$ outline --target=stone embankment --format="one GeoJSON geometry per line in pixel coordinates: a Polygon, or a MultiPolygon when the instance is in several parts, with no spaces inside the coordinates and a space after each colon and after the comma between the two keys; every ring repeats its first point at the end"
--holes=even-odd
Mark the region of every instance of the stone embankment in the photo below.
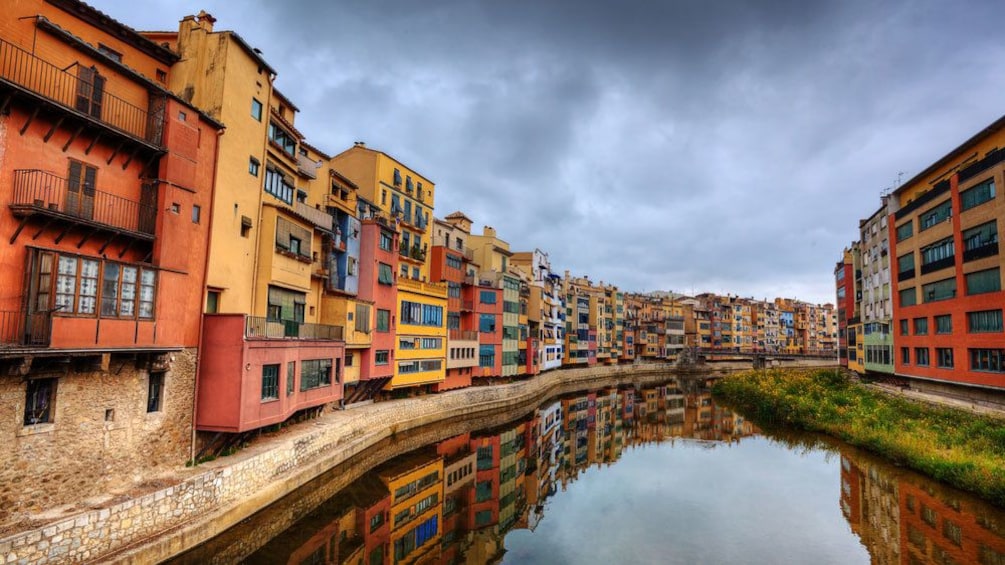
{"type": "Polygon", "coordinates": [[[147,563],[163,560],[210,539],[352,457],[390,437],[434,423],[462,419],[503,409],[530,407],[554,394],[597,386],[622,384],[646,377],[715,373],[750,368],[749,363],[730,363],[688,371],[675,371],[671,365],[653,364],[557,370],[511,384],[463,389],[434,395],[375,404],[358,409],[326,413],[323,417],[295,427],[288,433],[259,442],[233,455],[200,465],[201,472],[177,484],[105,508],[90,510],[0,540],[0,564],[25,564],[89,562],[147,563]]]}

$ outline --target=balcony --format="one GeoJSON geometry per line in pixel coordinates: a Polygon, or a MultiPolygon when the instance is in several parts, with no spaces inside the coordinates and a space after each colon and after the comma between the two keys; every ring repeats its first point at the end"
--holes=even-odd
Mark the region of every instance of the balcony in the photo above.
{"type": "Polygon", "coordinates": [[[19,311],[0,311],[0,351],[15,349],[45,347],[50,344],[51,324],[51,312],[44,312],[29,314],[19,311]]]}
{"type": "Polygon", "coordinates": [[[469,312],[474,311],[474,304],[473,300],[462,300],[460,307],[461,311],[465,311],[469,312]]]}
{"type": "Polygon", "coordinates": [[[954,266],[955,262],[955,256],[951,256],[943,258],[937,260],[922,264],[920,271],[922,275],[937,271],[946,268],[954,266]]]}
{"type": "Polygon", "coordinates": [[[950,184],[947,179],[938,183],[930,190],[922,194],[907,204],[895,213],[895,219],[899,221],[913,211],[930,202],[939,196],[950,191],[950,184]]]}
{"type": "MultiPolygon", "coordinates": [[[[34,215],[40,215],[69,223],[129,236],[137,239],[153,241],[157,211],[155,206],[145,204],[91,187],[83,182],[72,183],[45,170],[14,170],[14,187],[12,199],[9,205],[14,215],[27,219],[34,215]]],[[[153,186],[145,185],[142,190],[155,198],[153,186]]],[[[18,235],[16,231],[11,241],[18,235]]]]}
{"type": "Polygon", "coordinates": [[[265,317],[247,316],[245,320],[245,339],[298,339],[319,341],[343,341],[343,326],[307,323],[289,320],[271,320],[265,317]]]}
{"type": "MultiPolygon", "coordinates": [[[[6,41],[0,40],[0,87],[12,88],[35,99],[42,106],[54,107],[69,114],[73,119],[102,128],[110,133],[124,135],[151,149],[160,150],[163,126],[163,108],[152,111],[137,106],[116,95],[113,87],[107,83],[107,79],[75,63],[64,69],[6,41]],[[75,74],[65,69],[77,69],[75,74]]],[[[164,100],[150,96],[151,110],[164,100]]]]}
{"type": "Polygon", "coordinates": [[[317,178],[317,171],[320,167],[322,163],[313,161],[307,155],[297,154],[297,160],[298,172],[302,175],[313,180],[317,178]]]}
{"type": "Polygon", "coordinates": [[[478,332],[473,330],[455,330],[453,329],[448,331],[448,337],[450,341],[478,341],[478,332]]]}
{"type": "Polygon", "coordinates": [[[303,202],[298,201],[294,203],[294,213],[304,219],[310,222],[317,227],[326,230],[331,231],[333,227],[333,219],[331,215],[319,209],[314,208],[303,202]]]}
{"type": "Polygon", "coordinates": [[[913,278],[917,275],[915,269],[911,268],[911,269],[903,271],[898,272],[897,278],[898,282],[902,282],[913,278]]]}
{"type": "Polygon", "coordinates": [[[975,246],[964,250],[963,258],[965,262],[998,255],[998,242],[995,241],[990,242],[975,246]]]}

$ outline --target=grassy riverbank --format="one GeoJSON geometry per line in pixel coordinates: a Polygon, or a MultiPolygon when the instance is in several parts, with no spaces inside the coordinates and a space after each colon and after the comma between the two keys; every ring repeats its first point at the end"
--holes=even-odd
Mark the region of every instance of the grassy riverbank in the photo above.
{"type": "Polygon", "coordinates": [[[895,462],[967,491],[973,492],[997,505],[1005,507],[1005,422],[958,410],[933,407],[889,396],[848,380],[835,371],[769,370],[738,373],[719,380],[712,389],[715,395],[753,420],[766,425],[777,424],[826,433],[884,456],[895,462]]]}

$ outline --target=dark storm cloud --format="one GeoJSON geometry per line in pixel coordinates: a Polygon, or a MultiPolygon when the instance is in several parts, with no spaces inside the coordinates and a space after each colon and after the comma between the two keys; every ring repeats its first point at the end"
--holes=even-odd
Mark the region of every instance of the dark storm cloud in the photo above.
{"type": "Polygon", "coordinates": [[[833,295],[832,270],[842,248],[856,236],[857,222],[877,209],[881,191],[893,185],[902,170],[908,178],[1002,114],[1003,46],[996,38],[1005,10],[999,3],[897,2],[665,2],[451,1],[234,2],[159,1],[160,9],[142,11],[121,0],[93,1],[96,6],[137,29],[171,29],[183,15],[205,9],[218,17],[217,29],[234,29],[258,48],[279,72],[278,86],[302,108],[297,123],[314,144],[335,154],[358,139],[392,154],[437,182],[437,215],[463,209],[478,224],[492,225],[517,249],[540,247],[550,253],[555,266],[634,290],[727,291],[760,298],[785,295],[826,302],[833,295]]]}

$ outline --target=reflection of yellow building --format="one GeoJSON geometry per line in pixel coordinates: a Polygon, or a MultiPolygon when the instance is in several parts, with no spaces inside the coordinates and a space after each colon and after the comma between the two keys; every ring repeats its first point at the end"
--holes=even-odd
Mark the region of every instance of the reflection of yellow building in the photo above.
{"type": "Polygon", "coordinates": [[[358,187],[359,198],[363,198],[395,219],[400,232],[399,271],[396,275],[397,293],[397,310],[395,319],[396,341],[393,360],[394,376],[388,386],[393,389],[433,385],[444,381],[446,373],[447,301],[447,284],[429,282],[429,271],[435,187],[433,182],[385,153],[367,148],[364,144],[358,143],[332,159],[332,164],[358,187]]]}
{"type": "Polygon", "coordinates": [[[443,487],[443,458],[437,454],[434,447],[406,455],[385,465],[378,473],[391,494],[391,508],[389,516],[391,530],[389,543],[392,563],[416,563],[437,557],[439,553],[441,534],[443,487]]]}

